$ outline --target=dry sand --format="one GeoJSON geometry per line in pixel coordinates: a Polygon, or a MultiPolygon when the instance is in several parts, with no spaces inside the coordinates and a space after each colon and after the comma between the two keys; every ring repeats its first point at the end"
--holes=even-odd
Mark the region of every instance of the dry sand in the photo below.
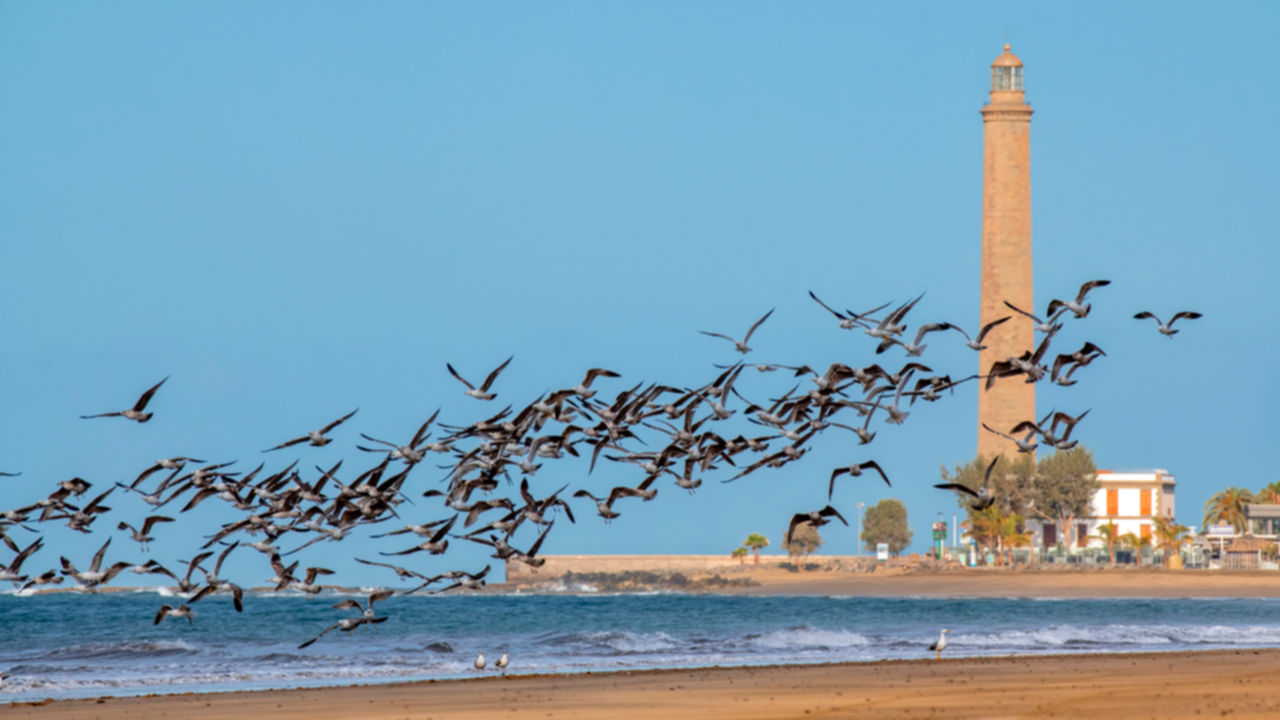
{"type": "Polygon", "coordinates": [[[0,706],[0,717],[53,719],[188,718],[195,720],[269,718],[273,720],[445,718],[812,718],[826,717],[959,718],[1187,718],[1229,715],[1236,718],[1280,718],[1280,692],[1275,691],[1280,665],[1280,650],[1239,651],[927,660],[825,665],[630,672],[586,675],[519,676],[358,687],[127,698],[0,706]]]}

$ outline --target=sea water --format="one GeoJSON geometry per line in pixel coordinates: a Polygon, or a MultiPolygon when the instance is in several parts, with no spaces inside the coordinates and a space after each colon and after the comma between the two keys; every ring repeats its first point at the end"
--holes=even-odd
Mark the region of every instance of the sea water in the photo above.
{"type": "Polygon", "coordinates": [[[975,599],[637,594],[454,595],[394,597],[375,605],[388,621],[350,633],[333,630],[305,650],[297,646],[354,611],[330,607],[350,595],[248,594],[241,614],[234,611],[229,596],[209,596],[197,603],[194,623],[172,618],[152,625],[160,604],[176,602],[152,591],[100,594],[65,593],[28,596],[0,595],[0,670],[13,674],[0,691],[0,703],[41,699],[335,685],[474,676],[473,661],[482,650],[492,664],[505,648],[511,656],[510,674],[926,658],[942,627],[950,630],[946,656],[1015,655],[1280,647],[1280,599],[975,599]]]}

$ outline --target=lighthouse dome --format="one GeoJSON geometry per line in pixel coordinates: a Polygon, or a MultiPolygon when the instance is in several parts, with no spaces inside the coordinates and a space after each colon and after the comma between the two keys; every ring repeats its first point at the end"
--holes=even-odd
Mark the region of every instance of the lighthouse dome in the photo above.
{"type": "Polygon", "coordinates": [[[1011,52],[1011,47],[1008,43],[1003,46],[1004,52],[992,62],[992,67],[1021,67],[1024,65],[1019,58],[1011,52]]]}

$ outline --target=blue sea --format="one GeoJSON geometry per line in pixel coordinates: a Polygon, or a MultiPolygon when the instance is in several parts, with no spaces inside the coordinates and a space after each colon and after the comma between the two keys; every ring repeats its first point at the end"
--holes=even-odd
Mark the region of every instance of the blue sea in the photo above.
{"type": "Polygon", "coordinates": [[[389,621],[348,634],[334,630],[303,651],[297,646],[353,611],[330,608],[345,595],[250,594],[243,613],[235,613],[228,597],[209,596],[197,604],[194,625],[180,618],[151,623],[161,603],[176,601],[150,590],[96,595],[74,593],[28,596],[0,595],[0,669],[12,674],[0,692],[0,702],[61,698],[336,685],[473,676],[472,662],[480,650],[492,661],[506,648],[511,656],[510,674],[925,658],[941,627],[950,628],[948,656],[1015,655],[1280,647],[1280,599],[973,599],[625,594],[477,595],[393,597],[376,605],[389,621]]]}

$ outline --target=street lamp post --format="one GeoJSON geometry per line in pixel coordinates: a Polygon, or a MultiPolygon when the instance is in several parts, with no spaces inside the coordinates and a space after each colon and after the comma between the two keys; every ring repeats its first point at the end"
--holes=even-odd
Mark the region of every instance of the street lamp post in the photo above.
{"type": "Polygon", "coordinates": [[[861,557],[861,537],[862,511],[865,506],[865,503],[859,501],[854,503],[857,510],[856,525],[856,540],[857,556],[861,557]]]}

